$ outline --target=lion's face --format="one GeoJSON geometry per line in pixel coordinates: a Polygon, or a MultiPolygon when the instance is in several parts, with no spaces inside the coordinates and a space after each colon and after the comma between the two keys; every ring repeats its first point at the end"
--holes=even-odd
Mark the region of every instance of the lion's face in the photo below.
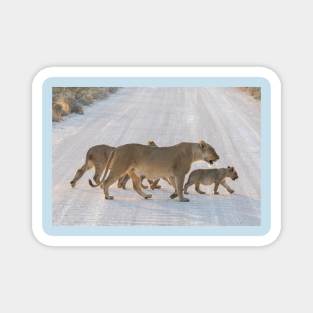
{"type": "Polygon", "coordinates": [[[238,174],[237,173],[237,172],[234,167],[232,167],[228,166],[227,170],[228,172],[228,176],[233,180],[235,180],[239,178],[238,174]]]}
{"type": "Polygon", "coordinates": [[[200,141],[199,145],[201,150],[202,155],[202,159],[210,164],[212,164],[219,159],[219,157],[215,150],[212,146],[207,143],[203,141],[200,141]]]}

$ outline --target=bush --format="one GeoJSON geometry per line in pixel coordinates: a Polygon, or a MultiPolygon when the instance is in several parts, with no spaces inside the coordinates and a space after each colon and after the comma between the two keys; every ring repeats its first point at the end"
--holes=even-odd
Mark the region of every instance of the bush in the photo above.
{"type": "Polygon", "coordinates": [[[240,87],[239,89],[247,93],[256,99],[260,100],[261,98],[261,88],[259,87],[240,87]]]}
{"type": "Polygon", "coordinates": [[[62,120],[62,117],[71,113],[84,114],[83,106],[92,104],[95,100],[103,99],[112,93],[116,92],[118,88],[114,87],[54,87],[52,93],[53,93],[52,100],[52,120],[57,122],[62,120]]]}
{"type": "Polygon", "coordinates": [[[82,105],[76,102],[77,103],[74,103],[71,109],[71,112],[74,113],[80,114],[84,114],[84,113],[82,105]]]}
{"type": "Polygon", "coordinates": [[[62,119],[62,108],[61,106],[57,104],[53,104],[52,115],[52,121],[57,122],[61,121],[62,119]]]}
{"type": "Polygon", "coordinates": [[[72,98],[64,96],[65,95],[59,95],[61,96],[53,97],[53,104],[52,102],[53,109],[56,109],[61,112],[62,116],[67,115],[70,113],[71,113],[71,107],[73,103],[74,102],[72,98]]]}

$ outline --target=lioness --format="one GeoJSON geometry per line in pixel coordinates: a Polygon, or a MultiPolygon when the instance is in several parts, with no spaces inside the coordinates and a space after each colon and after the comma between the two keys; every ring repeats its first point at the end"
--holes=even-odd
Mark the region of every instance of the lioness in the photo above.
{"type": "Polygon", "coordinates": [[[179,200],[183,202],[189,201],[189,199],[183,197],[184,178],[190,169],[192,163],[196,161],[203,160],[211,164],[219,158],[214,148],[204,141],[200,141],[200,143],[193,143],[185,142],[169,147],[154,147],[137,144],[128,144],[118,147],[111,153],[101,182],[94,186],[102,185],[106,199],[114,199],[109,194],[109,188],[118,178],[127,173],[132,178],[135,191],[140,195],[146,199],[151,198],[152,194],[147,194],[142,191],[140,184],[140,176],[143,175],[149,179],[156,179],[160,177],[168,177],[176,191],[169,197],[174,198],[178,196],[179,200]],[[106,179],[106,176],[110,168],[110,173],[106,179]]]}
{"type": "Polygon", "coordinates": [[[114,151],[115,147],[113,147],[106,145],[97,145],[92,147],[88,150],[86,155],[85,162],[82,167],[78,169],[73,179],[70,183],[73,188],[74,188],[78,180],[82,177],[85,172],[94,167],[95,169],[95,173],[93,178],[95,182],[99,183],[101,175],[103,172],[106,164],[111,152],[114,151]]]}
{"type": "Polygon", "coordinates": [[[227,166],[227,168],[211,169],[200,169],[192,171],[189,177],[187,182],[184,187],[184,194],[188,194],[187,190],[191,185],[195,184],[195,190],[202,195],[206,193],[200,190],[200,184],[207,185],[215,184],[214,189],[214,194],[219,194],[218,191],[219,184],[225,187],[230,194],[234,192],[226,182],[226,178],[228,177],[235,181],[239,177],[234,167],[227,166]]]}
{"type": "MultiPolygon", "coordinates": [[[[99,145],[93,146],[88,150],[85,158],[85,162],[82,167],[77,170],[75,175],[73,179],[70,183],[73,188],[74,188],[77,182],[84,174],[87,171],[94,167],[95,173],[93,178],[96,183],[99,183],[102,174],[111,152],[116,148],[111,146],[102,144],[103,145],[99,145]]],[[[149,141],[147,145],[156,146],[155,141],[149,141]]],[[[128,179],[124,182],[126,183],[128,179]]]]}
{"type": "MultiPolygon", "coordinates": [[[[121,188],[126,189],[126,184],[130,178],[131,177],[127,174],[118,179],[118,188],[121,188]]],[[[148,183],[149,183],[151,189],[160,189],[161,187],[158,183],[160,179],[154,180],[155,181],[148,179],[148,183]]],[[[149,188],[143,184],[143,180],[146,178],[143,176],[141,176],[141,187],[145,189],[149,188]]],[[[157,147],[156,143],[153,141],[149,141],[147,145],[157,147]]]]}

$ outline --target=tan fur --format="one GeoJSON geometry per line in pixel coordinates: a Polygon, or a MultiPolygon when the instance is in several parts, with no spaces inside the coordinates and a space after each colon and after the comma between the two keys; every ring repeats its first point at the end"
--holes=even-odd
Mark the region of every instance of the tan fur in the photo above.
{"type": "Polygon", "coordinates": [[[96,183],[99,183],[100,181],[101,176],[104,170],[110,154],[116,148],[106,145],[97,145],[92,147],[88,150],[86,155],[85,162],[82,167],[78,169],[73,179],[70,183],[73,188],[74,188],[78,180],[82,177],[84,173],[92,168],[96,169],[95,170],[94,179],[96,183]]]}
{"type": "MultiPolygon", "coordinates": [[[[73,188],[75,187],[78,180],[83,176],[85,172],[93,168],[95,169],[95,173],[93,178],[96,183],[99,183],[101,177],[106,165],[109,158],[110,153],[115,150],[115,147],[104,145],[96,145],[92,147],[88,150],[85,158],[85,162],[76,172],[74,177],[70,183],[73,188]]],[[[125,187],[126,181],[130,178],[127,174],[127,177],[121,177],[124,178],[123,184],[125,187]]],[[[148,145],[156,146],[155,141],[148,141],[148,145]]],[[[146,186],[143,187],[147,188],[146,186]]]]}
{"type": "Polygon", "coordinates": [[[187,182],[184,187],[184,194],[188,194],[187,190],[190,186],[195,184],[195,190],[202,195],[206,193],[200,190],[200,184],[207,185],[215,184],[214,189],[214,194],[218,194],[218,188],[220,184],[226,188],[229,193],[235,192],[229,186],[226,182],[226,178],[230,178],[233,180],[237,179],[238,175],[234,167],[227,167],[229,168],[209,169],[200,169],[192,171],[189,177],[187,182]]]}
{"type": "MultiPolygon", "coordinates": [[[[118,188],[121,188],[126,189],[126,184],[130,178],[131,177],[127,174],[118,179],[118,188]]],[[[151,190],[158,189],[162,188],[160,187],[162,186],[158,184],[160,180],[160,178],[159,178],[155,180],[148,179],[148,182],[151,190]]],[[[144,189],[146,189],[149,187],[143,184],[143,182],[144,178],[146,177],[142,175],[140,178],[141,182],[140,180],[141,187],[144,189]]],[[[156,143],[153,141],[149,141],[147,145],[157,147],[156,143]]],[[[165,180],[170,184],[167,178],[162,178],[165,180]]]]}
{"type": "Polygon", "coordinates": [[[171,198],[179,197],[179,201],[190,201],[183,197],[183,192],[184,178],[190,169],[192,163],[196,161],[203,160],[210,163],[219,159],[219,157],[213,147],[203,141],[199,143],[190,143],[186,142],[168,147],[155,147],[136,144],[127,144],[116,148],[112,155],[112,160],[110,172],[107,178],[104,176],[102,180],[98,185],[103,184],[103,187],[106,199],[114,199],[109,194],[109,187],[123,175],[129,174],[133,180],[134,190],[144,198],[149,198],[153,195],[145,194],[141,189],[139,176],[143,175],[149,179],[157,179],[161,177],[168,177],[175,190],[171,198]]]}

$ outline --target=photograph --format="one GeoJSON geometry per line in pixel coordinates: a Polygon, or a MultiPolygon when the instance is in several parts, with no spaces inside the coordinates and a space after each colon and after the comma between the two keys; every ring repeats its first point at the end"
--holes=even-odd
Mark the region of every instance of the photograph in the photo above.
{"type": "Polygon", "coordinates": [[[53,173],[53,225],[114,226],[255,226],[260,225],[260,115],[261,92],[260,88],[165,87],[97,88],[54,87],[52,91],[53,173]]]}

